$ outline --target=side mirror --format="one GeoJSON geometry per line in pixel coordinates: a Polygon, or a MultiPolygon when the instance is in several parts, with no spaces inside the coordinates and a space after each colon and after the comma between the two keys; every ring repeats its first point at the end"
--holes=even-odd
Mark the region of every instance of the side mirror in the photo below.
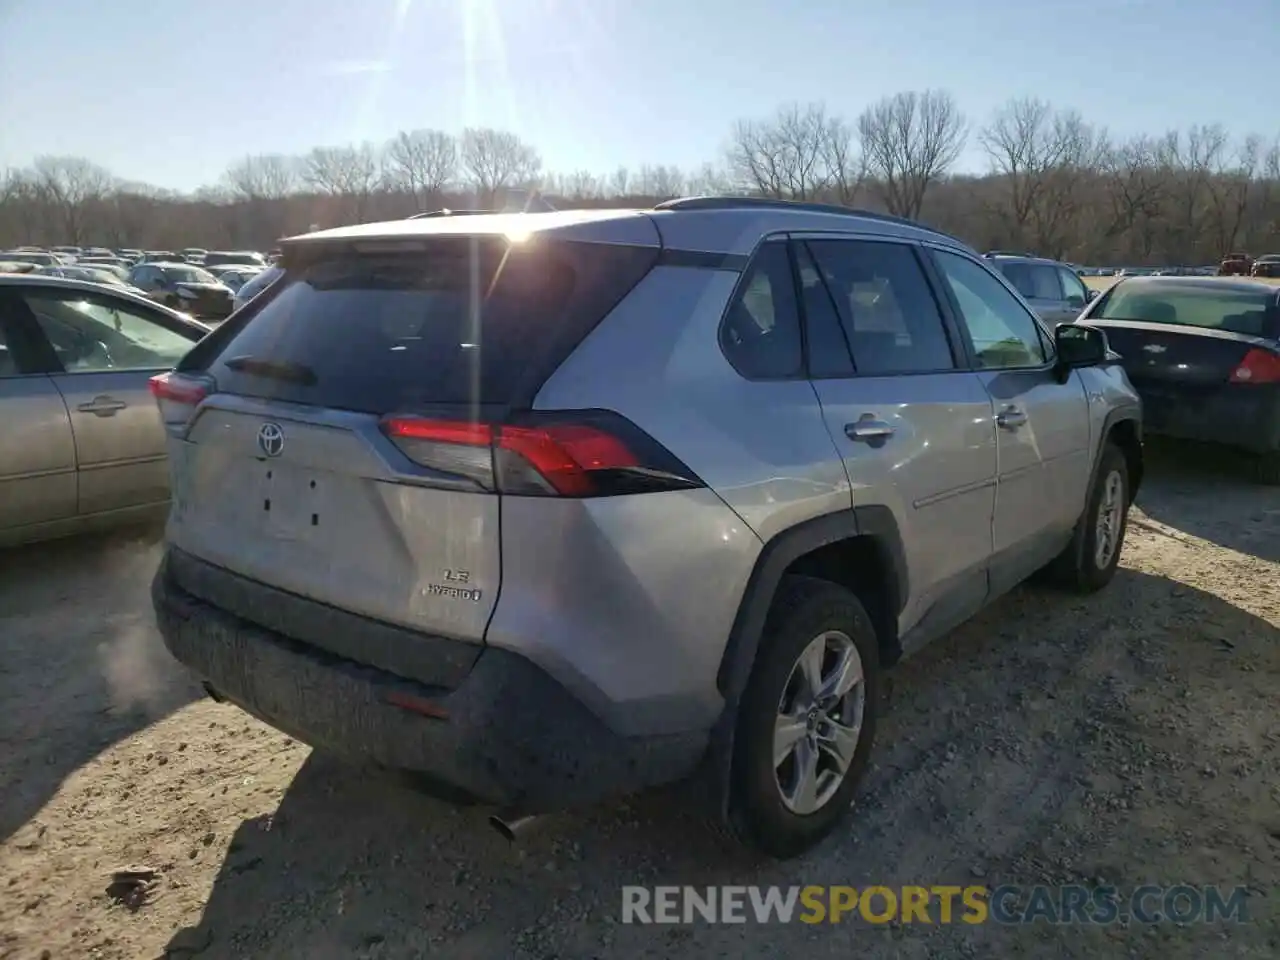
{"type": "Polygon", "coordinates": [[[1059,367],[1064,372],[1072,369],[1100,365],[1106,361],[1109,351],[1109,345],[1105,332],[1098,328],[1080,324],[1064,324],[1057,327],[1054,332],[1059,367]]]}
{"type": "Polygon", "coordinates": [[[1086,303],[1092,302],[1098,298],[1099,294],[1098,290],[1091,288],[1086,288],[1086,292],[1085,299],[1086,303]]]}

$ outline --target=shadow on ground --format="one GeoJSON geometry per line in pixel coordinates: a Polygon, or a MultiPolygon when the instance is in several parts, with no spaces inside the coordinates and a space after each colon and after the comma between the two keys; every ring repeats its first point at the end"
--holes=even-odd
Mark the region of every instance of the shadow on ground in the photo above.
{"type": "Polygon", "coordinates": [[[158,559],[158,530],[149,528],[101,536],[87,536],[0,551],[0,727],[0,840],[9,838],[42,808],[66,777],[108,747],[191,701],[199,691],[163,649],[152,618],[148,587],[158,559]]]}
{"type": "Polygon", "coordinates": [[[1280,563],[1280,487],[1262,485],[1251,478],[1251,462],[1239,453],[1209,446],[1158,439],[1146,443],[1147,475],[1138,497],[1138,506],[1154,520],[1230,549],[1275,563],[1280,563]]]}
{"type": "MultiPolygon", "coordinates": [[[[1146,883],[1151,864],[1170,865],[1169,831],[1222,821],[1216,803],[1239,803],[1243,784],[1223,782],[1221,800],[1185,795],[1178,781],[1144,781],[1147,815],[1139,819],[1101,786],[1120,768],[1144,772],[1150,762],[1191,769],[1218,733],[1200,733],[1191,744],[1148,697],[1167,698],[1194,723],[1221,707],[1212,705],[1252,647],[1274,650],[1280,634],[1271,624],[1200,590],[1174,586],[1163,578],[1122,568],[1105,594],[1083,599],[1024,587],[894,671],[872,767],[848,830],[801,860],[784,864],[756,862],[719,844],[683,807],[679,790],[662,791],[583,815],[551,817],[514,848],[491,831],[482,810],[451,808],[313,753],[272,815],[246,821],[237,829],[199,924],[176,934],[169,956],[310,958],[347,957],[675,957],[820,955],[911,956],[1047,956],[1044,929],[734,926],[644,927],[618,924],[622,884],[870,884],[1048,882],[1146,883]],[[1202,617],[1236,638],[1232,653],[1187,627],[1202,617]],[[1070,858],[1055,860],[1051,845],[1059,834],[1068,837],[1070,858]],[[1141,631],[1130,620],[1142,610],[1141,631]]],[[[1117,950],[1116,935],[1075,931],[1052,946],[1054,956],[1088,957],[1117,950]]],[[[1217,830],[1252,829],[1246,818],[1217,830]]],[[[1196,878],[1216,883],[1211,863],[1196,878]]],[[[1146,937],[1142,956],[1159,942],[1146,937]]]]}

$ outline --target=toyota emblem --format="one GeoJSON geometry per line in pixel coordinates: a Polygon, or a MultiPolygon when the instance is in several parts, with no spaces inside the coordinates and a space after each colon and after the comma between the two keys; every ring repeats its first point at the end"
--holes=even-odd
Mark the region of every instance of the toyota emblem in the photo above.
{"type": "Polygon", "coordinates": [[[273,458],[279,456],[283,450],[284,436],[282,429],[277,423],[267,422],[262,425],[258,433],[258,445],[264,455],[269,458],[273,458]]]}

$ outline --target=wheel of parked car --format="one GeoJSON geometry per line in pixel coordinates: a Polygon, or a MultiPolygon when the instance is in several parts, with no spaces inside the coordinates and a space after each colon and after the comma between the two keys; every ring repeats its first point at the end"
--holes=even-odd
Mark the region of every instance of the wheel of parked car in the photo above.
{"type": "Polygon", "coordinates": [[[1113,444],[1108,444],[1103,451],[1085,509],[1069,545],[1050,567],[1051,577],[1066,587],[1085,593],[1097,591],[1110,582],[1118,565],[1127,527],[1128,510],[1130,505],[1128,466],[1123,452],[1113,444]]]}
{"type": "Polygon", "coordinates": [[[851,591],[831,583],[807,577],[786,577],[767,619],[756,661],[740,705],[735,741],[730,822],[740,841],[770,856],[785,858],[800,854],[830,833],[850,812],[855,789],[864,772],[874,736],[879,661],[876,634],[861,602],[851,591]]]}

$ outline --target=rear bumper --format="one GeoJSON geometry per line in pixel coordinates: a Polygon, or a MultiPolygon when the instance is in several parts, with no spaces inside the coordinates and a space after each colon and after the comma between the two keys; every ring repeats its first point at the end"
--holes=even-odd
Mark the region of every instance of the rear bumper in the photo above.
{"type": "Polygon", "coordinates": [[[1221,444],[1258,454],[1280,451],[1280,385],[1229,384],[1209,393],[1179,392],[1177,388],[1166,388],[1140,383],[1135,386],[1143,400],[1144,429],[1148,434],[1221,444]]]}
{"type": "Polygon", "coordinates": [[[167,553],[153,581],[152,591],[158,626],[170,652],[227,700],[299,740],[358,761],[418,774],[441,795],[514,808],[524,813],[541,813],[581,806],[687,776],[695,770],[707,746],[707,733],[624,738],[610,729],[558,683],[525,658],[501,649],[486,649],[456,688],[432,687],[346,659],[252,623],[187,592],[171,574],[171,555],[167,553]],[[389,702],[392,695],[408,696],[442,710],[448,718],[440,720],[389,702]]]}

